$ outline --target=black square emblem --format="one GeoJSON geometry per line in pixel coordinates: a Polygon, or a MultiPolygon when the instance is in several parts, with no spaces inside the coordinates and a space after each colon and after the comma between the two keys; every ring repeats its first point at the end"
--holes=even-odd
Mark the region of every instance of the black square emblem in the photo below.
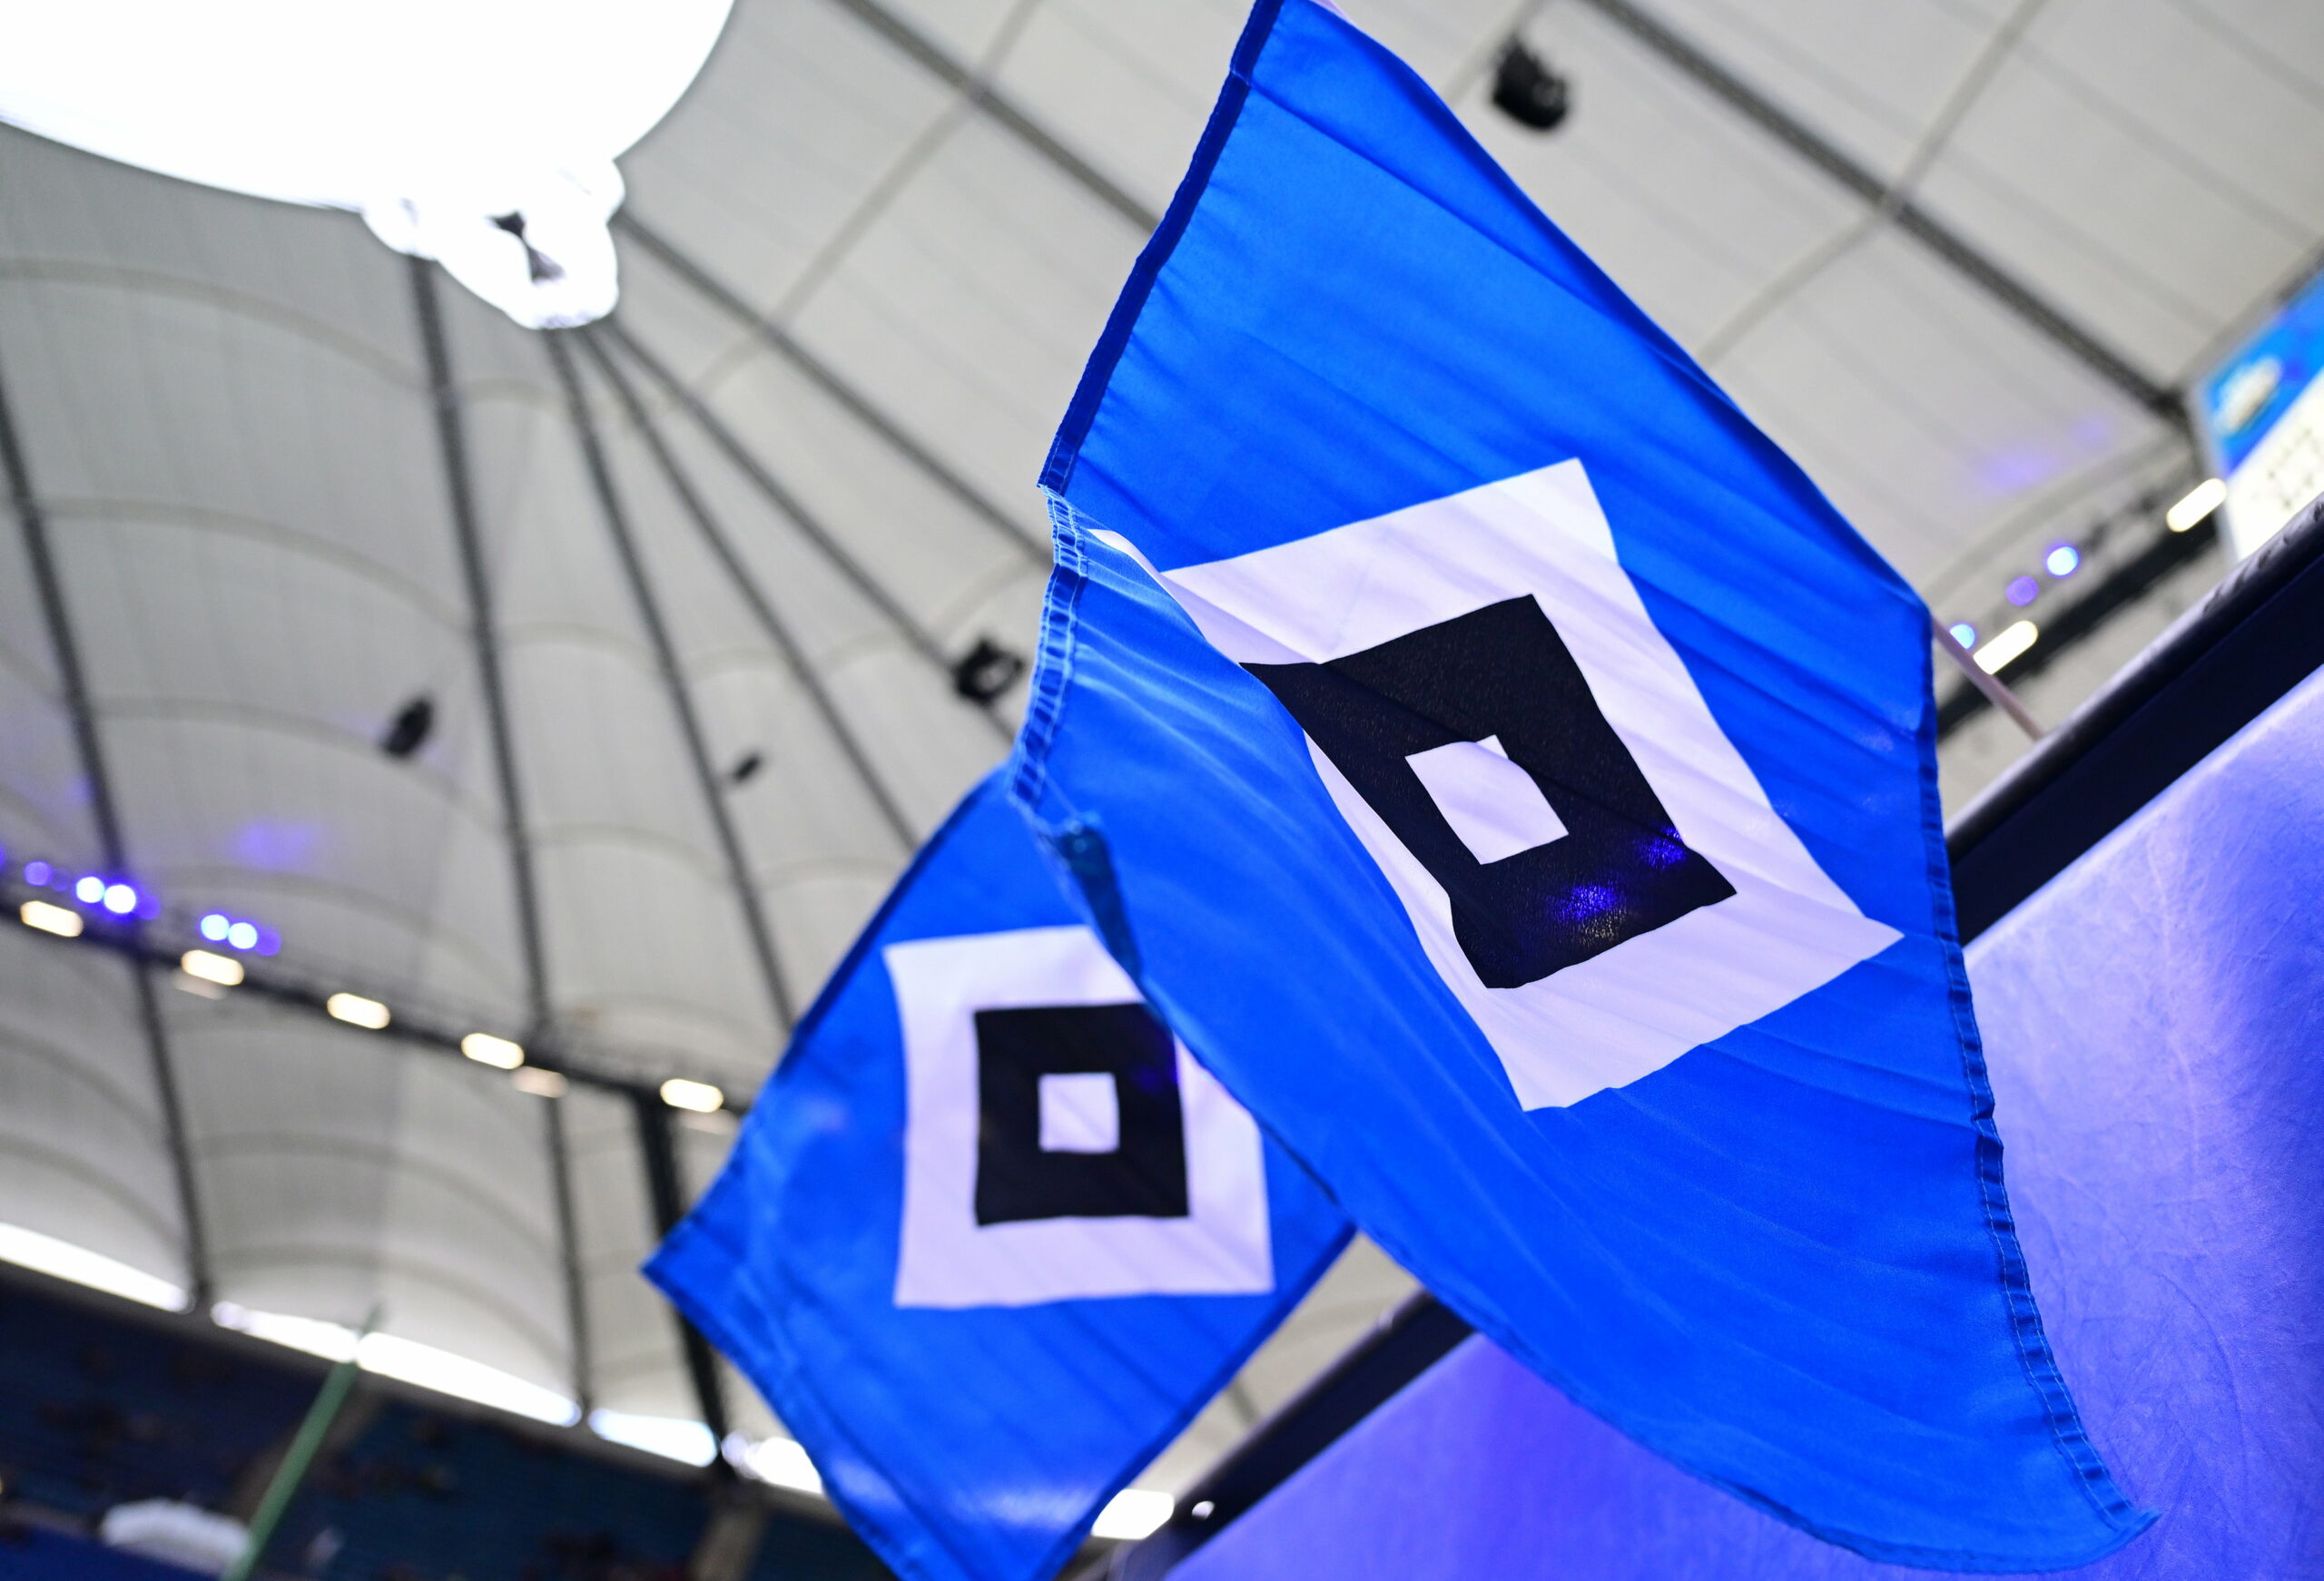
{"type": "Polygon", "coordinates": [[[1585,677],[1538,602],[1520,595],[1324,663],[1247,664],[1449,897],[1457,942],[1486,987],[1512,988],[1541,979],[1736,893],[1724,875],[1684,843],[1646,777],[1600,709],[1585,677]],[[1433,749],[1489,739],[1538,786],[1564,834],[1492,861],[1481,861],[1444,814],[1408,760],[1433,749]]]}
{"type": "Polygon", "coordinates": [[[1144,1003],[983,1009],[974,1014],[980,1108],[974,1208],[979,1224],[1067,1217],[1186,1217],[1189,1214],[1185,1136],[1174,1037],[1144,1003]],[[1047,1151],[1042,1147],[1040,1085],[1042,1076],[1100,1073],[1112,1077],[1118,1123],[1118,1144],[1108,1152],[1047,1151]]]}

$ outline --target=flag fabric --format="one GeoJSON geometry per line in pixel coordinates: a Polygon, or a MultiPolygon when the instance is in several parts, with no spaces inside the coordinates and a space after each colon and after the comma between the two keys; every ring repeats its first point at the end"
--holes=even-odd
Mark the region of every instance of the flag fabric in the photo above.
{"type": "Polygon", "coordinates": [[[1968,1571],[2060,1569],[2107,1554],[2144,1527],[2086,1437],[2044,1340],[2003,1186],[2000,1143],[1953,922],[1935,785],[1928,620],[1924,605],[1784,455],[1521,194],[1409,68],[1313,0],[1261,0],[1188,174],[1108,322],[1045,469],[1058,546],[1039,667],[1009,786],[1042,828],[1105,849],[1075,869],[1093,914],[1126,918],[1146,997],[1373,1237],[1462,1315],[1581,1404],[1684,1468],[1822,1537],[1885,1560],[1968,1571]]]}
{"type": "Polygon", "coordinates": [[[811,1455],[831,1498],[886,1563],[908,1581],[1044,1581],[1072,1554],[1107,1499],[1167,1446],[1274,1328],[1345,1243],[1345,1218],[1146,1007],[1117,957],[1136,954],[1118,931],[1108,951],[1019,812],[988,780],[931,840],[803,1021],[711,1190],[648,1263],[647,1275],[752,1380],[811,1455]]]}

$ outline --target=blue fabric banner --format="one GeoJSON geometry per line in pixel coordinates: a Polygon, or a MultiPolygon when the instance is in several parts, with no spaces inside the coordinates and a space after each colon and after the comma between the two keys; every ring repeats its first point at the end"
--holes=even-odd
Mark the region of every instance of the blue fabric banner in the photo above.
{"type": "MultiPolygon", "coordinates": [[[[2301,1581],[2324,1575],[2324,674],[2307,681],[1969,948],[2029,1262],[2077,1399],[2132,1494],[2163,1512],[2150,1536],[2072,1575],[2075,1581],[2301,1581]]],[[[1172,1581],[1453,1581],[1535,1574],[1568,1581],[1910,1581],[1909,1574],[1816,1542],[1689,1478],[1586,1416],[1482,1340],[1472,1340],[1202,1547],[1172,1581]]]]}
{"type": "Polygon", "coordinates": [[[1044,1581],[1069,1556],[1108,1498],[1176,1437],[1329,1264],[1350,1233],[1342,1213],[1149,1011],[1019,814],[989,780],[931,839],[800,1026],[713,1188],[648,1264],[647,1274],[746,1373],[811,1454],[830,1495],[859,1533],[907,1581],[1044,1581]]]}
{"type": "Polygon", "coordinates": [[[1059,563],[1012,792],[1047,830],[1102,840],[1111,861],[1081,869],[1093,916],[1126,918],[1145,995],[1377,1241],[1459,1312],[1584,1407],[1699,1476],[1830,1541],[1898,1562],[1968,1570],[2052,1569],[2102,1556],[2144,1527],[2088,1442],[2041,1331],[2003,1189],[2000,1144],[1954,928],[1936,806],[1926,611],[1795,466],[1520,193],[1412,72],[1336,15],[1305,0],[1263,0],[1186,182],[1118,305],[1049,460],[1059,563]]]}

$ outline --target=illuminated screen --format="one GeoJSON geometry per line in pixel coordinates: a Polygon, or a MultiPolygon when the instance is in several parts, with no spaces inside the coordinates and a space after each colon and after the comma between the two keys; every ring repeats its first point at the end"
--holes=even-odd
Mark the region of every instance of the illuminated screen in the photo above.
{"type": "Polygon", "coordinates": [[[2228,488],[2226,510],[2230,540],[2239,556],[2249,555],[2324,489],[2324,276],[2320,276],[2285,306],[2210,378],[2199,390],[2201,421],[2228,488]]]}

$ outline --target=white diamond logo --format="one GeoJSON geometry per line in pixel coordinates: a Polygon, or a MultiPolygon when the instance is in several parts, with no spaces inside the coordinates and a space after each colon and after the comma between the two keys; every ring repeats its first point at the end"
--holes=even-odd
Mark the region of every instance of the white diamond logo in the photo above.
{"type": "MultiPolygon", "coordinates": [[[[1429,962],[1494,1049],[1523,1108],[1562,1106],[1636,1079],[1817,989],[1902,936],[1862,914],[1775,810],[1620,565],[1612,533],[1580,462],[1568,462],[1228,560],[1155,574],[1214,646],[1267,682],[1308,733],[1311,758],[1334,805],[1393,888],[1429,962]]],[[[1136,557],[1127,539],[1099,535],[1136,557]]]]}

